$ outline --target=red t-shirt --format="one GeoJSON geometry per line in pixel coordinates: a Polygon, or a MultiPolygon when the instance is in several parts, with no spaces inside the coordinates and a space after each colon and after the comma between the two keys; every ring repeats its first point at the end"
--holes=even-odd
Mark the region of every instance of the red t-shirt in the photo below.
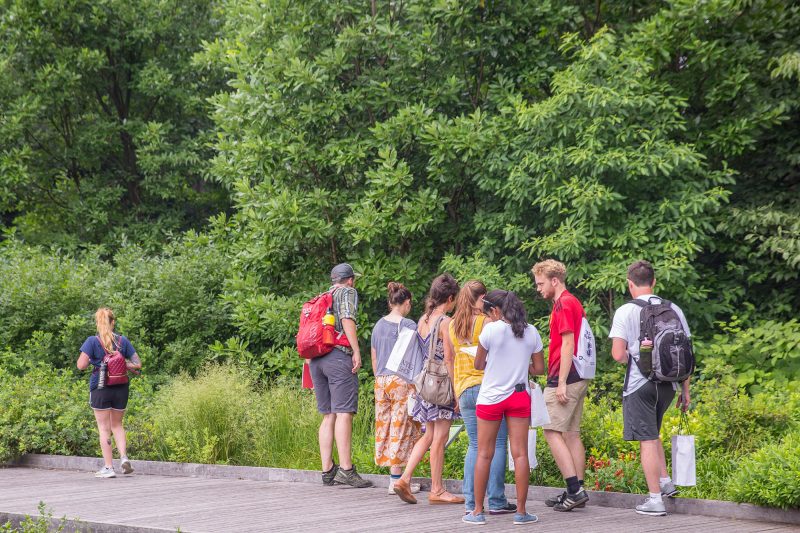
{"type": "MultiPolygon", "coordinates": [[[[566,289],[554,303],[550,319],[548,371],[548,386],[557,387],[560,368],[561,358],[562,333],[572,332],[575,342],[574,350],[577,350],[577,338],[580,331],[582,319],[585,313],[581,302],[566,289]]],[[[566,383],[573,383],[582,380],[572,365],[566,383]]]]}

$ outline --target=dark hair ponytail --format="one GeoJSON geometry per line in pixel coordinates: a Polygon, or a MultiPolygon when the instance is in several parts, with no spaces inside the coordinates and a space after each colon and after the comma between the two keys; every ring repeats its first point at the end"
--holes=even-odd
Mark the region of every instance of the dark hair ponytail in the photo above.
{"type": "Polygon", "coordinates": [[[402,284],[397,282],[390,282],[387,284],[388,296],[387,300],[390,311],[393,306],[400,305],[413,298],[409,289],[402,284]]]}
{"type": "Polygon", "coordinates": [[[455,299],[459,291],[459,286],[456,280],[447,272],[436,277],[433,281],[426,300],[425,314],[427,320],[432,312],[436,307],[445,303],[451,297],[455,299]]]}
{"type": "Polygon", "coordinates": [[[484,308],[487,312],[493,307],[500,309],[504,319],[509,322],[513,333],[516,338],[523,338],[527,324],[527,312],[522,302],[513,291],[493,290],[484,296],[484,308]]]}

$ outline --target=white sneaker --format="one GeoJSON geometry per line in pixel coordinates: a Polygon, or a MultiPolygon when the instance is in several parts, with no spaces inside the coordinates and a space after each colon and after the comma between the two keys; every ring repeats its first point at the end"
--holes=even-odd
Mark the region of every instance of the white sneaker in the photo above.
{"type": "Polygon", "coordinates": [[[649,497],[641,504],[636,506],[636,512],[640,514],[652,516],[666,516],[666,510],[663,501],[655,501],[649,497]]]}
{"type": "MultiPolygon", "coordinates": [[[[421,488],[420,483],[410,483],[410,490],[412,494],[416,494],[420,492],[421,488]]],[[[390,495],[395,495],[394,488],[394,480],[390,479],[389,485],[387,493],[390,495]]]]}
{"type": "Polygon", "coordinates": [[[131,474],[134,470],[128,458],[126,456],[121,458],[121,468],[124,474],[131,474]]]}
{"type": "Polygon", "coordinates": [[[112,478],[116,477],[116,474],[112,468],[105,466],[103,468],[95,473],[95,477],[100,478],[112,478]]]}

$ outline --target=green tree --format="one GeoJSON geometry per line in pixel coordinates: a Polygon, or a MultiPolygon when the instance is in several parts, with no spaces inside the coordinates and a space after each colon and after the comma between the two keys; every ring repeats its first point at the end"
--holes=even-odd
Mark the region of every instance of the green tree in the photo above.
{"type": "Polygon", "coordinates": [[[191,58],[200,48],[202,40],[214,38],[217,22],[213,1],[150,0],[143,2],[69,0],[4,0],[0,4],[0,212],[6,225],[14,224],[27,240],[70,244],[117,241],[123,234],[131,234],[140,242],[148,235],[160,240],[162,232],[199,225],[225,205],[225,194],[204,179],[209,131],[207,96],[223,88],[218,72],[195,68],[191,58]]]}

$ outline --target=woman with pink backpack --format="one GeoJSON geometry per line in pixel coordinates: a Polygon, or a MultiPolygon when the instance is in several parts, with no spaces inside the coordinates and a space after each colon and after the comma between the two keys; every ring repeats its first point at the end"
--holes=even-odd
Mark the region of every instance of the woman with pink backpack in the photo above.
{"type": "Polygon", "coordinates": [[[90,395],[89,402],[96,419],[103,458],[105,463],[103,468],[95,473],[95,477],[112,478],[116,476],[113,465],[112,433],[120,454],[123,473],[128,474],[132,473],[133,469],[127,456],[125,431],[122,423],[129,396],[128,372],[141,369],[141,360],[130,342],[126,337],[114,333],[115,317],[111,309],[103,307],[96,310],[95,317],[97,335],[88,337],[81,347],[77,365],[78,369],[85,370],[91,365],[93,369],[89,382],[90,395]]]}

